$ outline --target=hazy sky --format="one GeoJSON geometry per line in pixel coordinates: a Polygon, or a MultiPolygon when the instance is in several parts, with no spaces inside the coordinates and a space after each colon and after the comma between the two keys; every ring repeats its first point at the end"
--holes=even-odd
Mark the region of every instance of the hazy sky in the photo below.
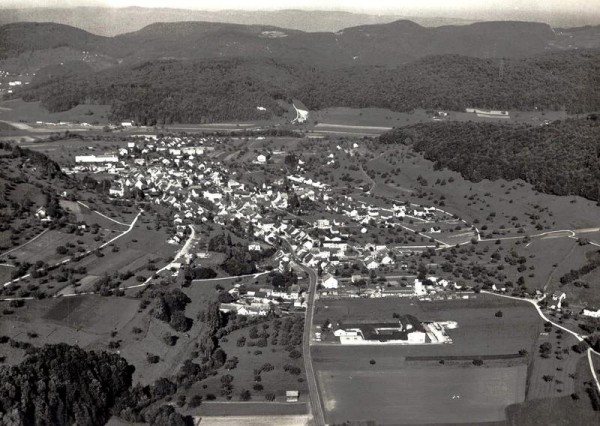
{"type": "Polygon", "coordinates": [[[449,14],[471,14],[481,11],[489,12],[494,11],[500,16],[505,13],[513,15],[517,12],[560,13],[597,14],[600,9],[600,0],[366,0],[222,0],[216,1],[194,0],[39,0],[0,0],[0,7],[29,7],[34,6],[45,7],[99,6],[122,7],[131,6],[158,7],[209,10],[240,9],[254,10],[259,9],[287,9],[291,8],[359,11],[371,13],[395,13],[402,14],[419,13],[444,15],[449,14]]]}

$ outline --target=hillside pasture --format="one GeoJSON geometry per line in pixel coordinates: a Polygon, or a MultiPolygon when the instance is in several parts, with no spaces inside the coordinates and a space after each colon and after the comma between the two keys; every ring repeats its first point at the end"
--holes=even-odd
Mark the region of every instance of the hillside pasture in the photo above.
{"type": "Polygon", "coordinates": [[[485,238],[489,233],[493,239],[499,236],[519,236],[518,230],[521,226],[527,233],[539,233],[550,230],[564,229],[587,229],[597,227],[600,209],[595,202],[574,196],[555,196],[538,192],[530,185],[519,180],[510,182],[500,179],[495,181],[483,180],[476,183],[465,180],[457,173],[446,169],[434,170],[433,163],[414,152],[407,145],[379,146],[379,151],[374,152],[374,158],[366,163],[365,170],[375,172],[374,182],[383,182],[389,187],[395,186],[415,191],[413,195],[408,192],[397,191],[393,195],[376,185],[371,194],[390,198],[397,202],[409,201],[424,205],[435,205],[472,223],[477,223],[485,238]],[[425,197],[418,197],[418,192],[424,193],[425,197]],[[426,175],[426,182],[418,178],[426,175]],[[543,228],[536,228],[538,224],[543,228]]]}
{"type": "Polygon", "coordinates": [[[76,241],[81,238],[74,234],[70,234],[56,230],[50,230],[34,240],[27,244],[10,253],[12,257],[21,262],[25,262],[34,263],[38,261],[42,261],[49,264],[53,264],[67,258],[67,255],[61,255],[57,253],[57,247],[64,246],[69,243],[76,244],[76,241]]]}
{"type": "MultiPolygon", "coordinates": [[[[108,270],[112,272],[124,272],[129,270],[134,272],[143,269],[147,265],[150,260],[161,259],[155,265],[160,268],[167,263],[166,259],[172,257],[177,251],[180,246],[172,245],[167,243],[168,235],[162,230],[157,231],[153,229],[149,230],[145,226],[137,224],[132,231],[107,246],[102,250],[103,256],[99,257],[93,254],[81,260],[77,265],[86,267],[89,274],[96,275],[101,275],[108,270]]],[[[148,271],[146,275],[150,275],[148,271]]]]}
{"type": "Polygon", "coordinates": [[[505,272],[509,280],[516,281],[520,275],[524,275],[527,288],[533,290],[545,290],[551,293],[556,290],[563,290],[559,283],[560,278],[571,269],[578,269],[587,263],[586,252],[591,251],[591,246],[580,246],[575,239],[563,237],[553,238],[533,238],[530,243],[517,245],[512,241],[506,241],[502,244],[506,244],[518,254],[527,258],[528,270],[520,273],[514,265],[505,264],[505,272]]]}

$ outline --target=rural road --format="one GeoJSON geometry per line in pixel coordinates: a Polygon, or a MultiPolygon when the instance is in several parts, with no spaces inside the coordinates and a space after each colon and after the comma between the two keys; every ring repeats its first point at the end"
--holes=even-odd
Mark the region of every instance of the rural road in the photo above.
{"type": "Polygon", "coordinates": [[[311,410],[313,417],[313,423],[318,426],[326,426],[323,408],[312,360],[312,355],[310,350],[313,321],[315,306],[315,298],[318,280],[317,273],[311,268],[301,263],[292,248],[290,242],[283,238],[281,239],[288,246],[290,255],[301,269],[307,273],[309,280],[309,284],[306,315],[305,319],[303,341],[303,355],[307,380],[311,410]]]}
{"type": "MultiPolygon", "coordinates": [[[[497,293],[484,290],[481,290],[481,293],[502,297],[514,300],[518,300],[527,302],[533,305],[536,310],[541,318],[545,321],[562,330],[574,336],[579,342],[584,341],[585,336],[579,334],[563,326],[552,321],[544,314],[539,306],[537,301],[533,299],[523,298],[507,295],[497,293]]],[[[587,351],[587,355],[590,368],[593,377],[597,388],[598,392],[600,392],[600,382],[597,376],[593,362],[592,353],[600,356],[600,353],[596,351],[590,347],[587,351]]]]}

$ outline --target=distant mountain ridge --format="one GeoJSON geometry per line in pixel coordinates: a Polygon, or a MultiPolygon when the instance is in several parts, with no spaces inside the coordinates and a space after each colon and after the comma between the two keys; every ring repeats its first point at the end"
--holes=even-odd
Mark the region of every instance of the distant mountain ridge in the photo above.
{"type": "MultiPolygon", "coordinates": [[[[231,23],[249,25],[265,25],[311,32],[335,32],[345,28],[364,25],[386,23],[402,19],[407,19],[427,27],[434,27],[446,25],[461,25],[484,21],[507,20],[545,22],[556,28],[566,28],[600,24],[600,13],[591,9],[587,13],[573,14],[547,13],[527,14],[520,11],[505,14],[500,18],[489,14],[458,17],[447,16],[423,16],[388,14],[373,14],[326,10],[303,10],[287,9],[268,11],[223,10],[219,11],[132,7],[120,8],[94,7],[73,7],[71,8],[24,8],[0,9],[0,25],[17,22],[52,22],[74,26],[99,35],[110,36],[136,31],[152,23],[159,22],[197,21],[231,23]]],[[[441,9],[440,15],[444,13],[441,9]]]]}
{"type": "Polygon", "coordinates": [[[0,25],[17,22],[50,22],[74,26],[99,35],[112,36],[137,31],[150,24],[160,22],[196,21],[230,23],[246,25],[265,25],[311,32],[333,32],[349,27],[368,24],[388,23],[396,20],[409,18],[427,26],[435,26],[453,24],[467,24],[474,21],[452,18],[429,18],[407,17],[396,15],[379,15],[338,11],[311,11],[290,9],[273,11],[249,11],[233,10],[211,11],[159,8],[127,7],[123,8],[81,7],[68,8],[0,9],[0,25]]]}
{"type": "MultiPolygon", "coordinates": [[[[347,28],[337,32],[318,32],[312,33],[263,25],[247,25],[205,22],[154,23],[139,30],[114,37],[103,37],[65,25],[49,23],[16,23],[0,27],[0,59],[14,57],[23,53],[61,47],[67,47],[97,55],[104,55],[118,62],[133,63],[164,58],[195,59],[246,57],[253,58],[267,58],[285,62],[299,62],[320,67],[332,67],[362,65],[398,66],[430,55],[453,54],[484,58],[497,57],[525,57],[553,50],[578,47],[570,33],[558,35],[548,24],[521,22],[486,22],[460,26],[423,27],[411,21],[401,20],[386,24],[368,25],[347,28]],[[571,46],[565,46],[562,39],[568,39],[571,46]]],[[[594,47],[589,37],[585,41],[587,47],[594,47]]],[[[600,36],[595,43],[600,47],[600,36]]],[[[57,56],[57,63],[63,61],[57,56]]]]}

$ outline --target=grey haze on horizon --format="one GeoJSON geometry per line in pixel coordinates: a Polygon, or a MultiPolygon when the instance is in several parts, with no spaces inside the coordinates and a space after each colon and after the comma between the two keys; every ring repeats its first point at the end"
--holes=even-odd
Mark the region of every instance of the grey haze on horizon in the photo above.
{"type": "Polygon", "coordinates": [[[175,0],[168,2],[160,0],[18,0],[0,0],[0,25],[19,21],[38,22],[53,22],[74,26],[99,35],[112,36],[123,33],[135,31],[155,22],[200,21],[268,25],[313,32],[318,31],[337,31],[351,26],[387,23],[402,19],[408,19],[424,26],[462,25],[480,21],[509,20],[543,22],[556,28],[600,25],[600,0],[546,0],[542,1],[520,0],[489,1],[462,0],[458,1],[426,0],[422,2],[398,0],[392,2],[384,0],[371,0],[366,6],[362,0],[328,1],[323,10],[318,10],[325,3],[312,0],[299,0],[283,1],[261,0],[250,3],[234,0],[223,0],[218,3],[219,9],[210,3],[187,0],[175,0]],[[138,7],[143,4],[152,7],[138,7]]]}

